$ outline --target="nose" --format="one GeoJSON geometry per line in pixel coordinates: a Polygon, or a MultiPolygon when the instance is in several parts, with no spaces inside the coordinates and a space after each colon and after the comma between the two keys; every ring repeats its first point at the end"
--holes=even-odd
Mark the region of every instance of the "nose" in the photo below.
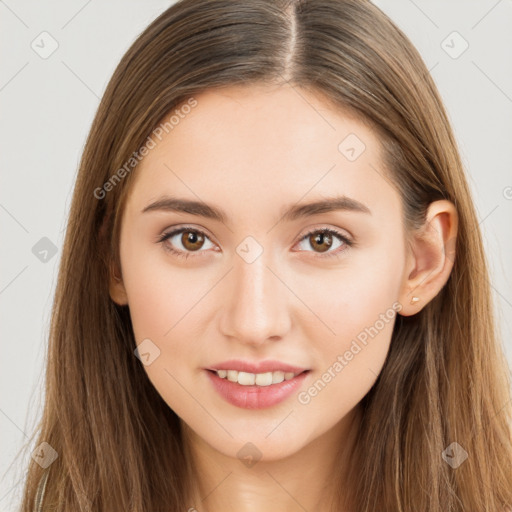
{"type": "Polygon", "coordinates": [[[255,261],[249,263],[235,253],[232,271],[228,275],[222,291],[225,298],[222,302],[221,330],[223,335],[249,345],[260,345],[270,341],[281,339],[290,328],[290,310],[293,294],[287,287],[279,271],[271,262],[265,250],[255,261]]]}

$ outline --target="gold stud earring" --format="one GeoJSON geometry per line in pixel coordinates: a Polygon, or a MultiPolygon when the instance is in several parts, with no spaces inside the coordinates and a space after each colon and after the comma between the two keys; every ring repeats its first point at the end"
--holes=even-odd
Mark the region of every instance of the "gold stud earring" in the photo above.
{"type": "Polygon", "coordinates": [[[410,300],[410,304],[414,304],[420,300],[420,298],[418,297],[414,297],[416,296],[412,297],[411,302],[410,300]]]}

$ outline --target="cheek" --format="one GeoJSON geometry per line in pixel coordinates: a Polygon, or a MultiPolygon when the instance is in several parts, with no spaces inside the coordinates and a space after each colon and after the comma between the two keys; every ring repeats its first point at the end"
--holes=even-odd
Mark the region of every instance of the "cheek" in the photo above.
{"type": "Polygon", "coordinates": [[[157,267],[141,265],[141,268],[126,272],[125,284],[127,291],[133,328],[137,342],[144,338],[163,340],[172,332],[173,327],[178,320],[178,315],[183,309],[184,304],[188,303],[187,296],[188,289],[183,290],[179,283],[174,280],[170,281],[168,276],[162,275],[157,267]]]}
{"type": "Polygon", "coordinates": [[[356,253],[336,268],[331,268],[321,272],[317,271],[313,278],[309,275],[301,277],[301,282],[295,283],[295,289],[301,290],[300,296],[315,315],[310,314],[312,327],[314,323],[317,330],[316,338],[324,339],[327,347],[343,349],[350,340],[377,322],[379,327],[385,331],[379,320],[385,314],[388,321],[394,311],[393,306],[399,295],[403,262],[399,251],[394,258],[382,248],[372,248],[356,253]],[[386,258],[381,256],[387,254],[386,258]]]}
{"type": "Polygon", "coordinates": [[[174,332],[187,322],[189,313],[199,304],[201,297],[206,291],[207,284],[202,273],[192,269],[181,268],[171,261],[171,256],[167,254],[160,244],[149,243],[145,246],[137,243],[136,239],[127,237],[122,248],[121,256],[124,282],[128,299],[133,328],[137,342],[145,338],[149,338],[162,341],[172,338],[174,332]]]}
{"type": "Polygon", "coordinates": [[[310,339],[316,339],[317,364],[313,378],[307,387],[298,394],[297,400],[303,413],[311,417],[323,417],[324,425],[333,425],[359,403],[372,387],[381,371],[388,353],[394,324],[396,317],[396,309],[392,307],[393,302],[390,298],[391,293],[371,288],[373,295],[357,294],[341,298],[331,306],[331,311],[325,318],[336,334],[328,336],[309,335],[310,339]]]}
{"type": "Polygon", "coordinates": [[[315,341],[316,360],[321,361],[316,370],[317,381],[299,398],[299,402],[312,412],[318,407],[318,412],[331,410],[333,415],[350,410],[364,397],[377,379],[388,353],[396,315],[403,263],[401,251],[396,250],[394,257],[382,247],[372,249],[353,257],[350,264],[329,272],[315,280],[314,286],[310,282],[307,291],[307,303],[321,320],[323,325],[312,323],[308,337],[315,341]],[[378,254],[388,254],[384,258],[378,254]]]}
{"type": "Polygon", "coordinates": [[[200,373],[201,364],[204,360],[204,346],[200,348],[199,343],[205,338],[204,326],[210,324],[212,312],[210,308],[215,286],[219,278],[210,271],[185,264],[180,265],[159,246],[144,248],[133,239],[127,238],[122,249],[122,263],[124,283],[128,297],[132,327],[137,345],[147,338],[156,345],[160,355],[149,365],[144,368],[158,391],[173,399],[173,410],[176,399],[184,393],[178,383],[186,383],[190,378],[191,369],[200,373]]]}
{"type": "Polygon", "coordinates": [[[165,256],[158,253],[133,249],[127,244],[125,255],[129,255],[122,260],[124,282],[129,302],[130,313],[135,340],[137,345],[147,339],[151,340],[153,353],[150,364],[145,364],[144,369],[153,385],[164,400],[179,416],[188,414],[194,402],[184,390],[189,388],[191,367],[198,358],[198,348],[195,342],[199,335],[193,331],[197,326],[197,319],[201,312],[201,298],[208,290],[209,282],[195,272],[173,267],[165,260],[165,256]]]}

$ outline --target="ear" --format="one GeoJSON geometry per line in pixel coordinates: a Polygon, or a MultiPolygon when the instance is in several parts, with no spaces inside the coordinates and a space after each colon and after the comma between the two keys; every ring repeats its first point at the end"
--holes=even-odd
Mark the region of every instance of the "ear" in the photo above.
{"type": "Polygon", "coordinates": [[[411,235],[403,283],[401,288],[399,300],[403,307],[399,313],[403,316],[413,315],[419,311],[436,296],[447,282],[454,264],[458,222],[458,215],[454,204],[447,200],[440,200],[430,203],[426,217],[425,224],[411,235]],[[412,299],[415,297],[420,300],[412,299]]]}
{"type": "Polygon", "coordinates": [[[123,306],[128,304],[128,299],[126,291],[123,282],[122,277],[120,277],[116,267],[112,264],[110,270],[109,293],[111,298],[117,305],[123,306]]]}

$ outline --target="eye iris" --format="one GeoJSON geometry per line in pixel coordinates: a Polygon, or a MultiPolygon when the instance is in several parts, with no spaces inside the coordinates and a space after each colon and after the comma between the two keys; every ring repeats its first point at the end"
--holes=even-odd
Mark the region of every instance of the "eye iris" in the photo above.
{"type": "Polygon", "coordinates": [[[313,240],[312,247],[318,246],[317,245],[317,244],[321,245],[323,243],[327,241],[328,246],[327,247],[324,245],[319,247],[319,252],[324,252],[328,250],[332,245],[332,235],[331,235],[327,233],[318,233],[310,236],[310,241],[313,240]]]}
{"type": "Polygon", "coordinates": [[[188,231],[182,232],[181,242],[186,249],[193,251],[201,248],[204,243],[204,236],[200,233],[188,231]],[[199,246],[193,246],[195,245],[189,246],[188,243],[194,244],[198,244],[196,243],[200,242],[199,246]]]}

